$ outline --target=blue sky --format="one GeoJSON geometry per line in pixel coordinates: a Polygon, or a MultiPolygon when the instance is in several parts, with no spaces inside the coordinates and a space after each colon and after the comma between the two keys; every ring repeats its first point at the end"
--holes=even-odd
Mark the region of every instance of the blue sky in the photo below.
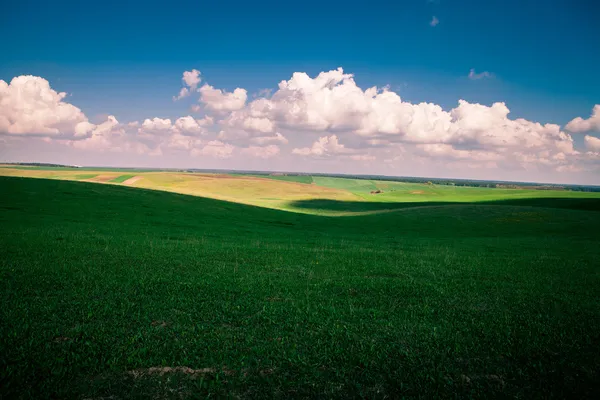
{"type": "MultiPolygon", "coordinates": [[[[595,104],[600,104],[600,50],[598,46],[600,35],[600,3],[592,0],[518,1],[434,0],[347,2],[310,0],[296,3],[276,1],[246,2],[171,1],[167,2],[108,1],[98,2],[65,1],[49,2],[23,0],[7,2],[0,17],[0,36],[5,38],[0,56],[0,78],[9,83],[14,76],[33,75],[46,79],[54,90],[70,94],[65,100],[79,108],[92,123],[99,123],[107,115],[113,115],[120,121],[142,120],[155,117],[175,119],[188,114],[192,97],[175,102],[171,99],[180,88],[182,72],[196,68],[211,86],[230,92],[239,87],[247,90],[249,101],[254,93],[266,88],[276,91],[279,81],[289,80],[294,72],[306,72],[310,77],[341,67],[353,76],[359,88],[387,86],[405,101],[416,104],[422,102],[436,103],[446,111],[456,107],[459,99],[490,106],[495,102],[505,102],[510,110],[510,119],[524,118],[530,121],[565,125],[575,117],[588,118],[595,104]],[[467,76],[472,68],[477,74],[487,70],[493,77],[472,80],[467,76]],[[434,26],[430,23],[434,16],[440,22],[434,26]]],[[[583,146],[584,134],[572,134],[575,146],[583,146]]],[[[588,172],[585,178],[573,178],[589,181],[596,175],[588,172]]]]}

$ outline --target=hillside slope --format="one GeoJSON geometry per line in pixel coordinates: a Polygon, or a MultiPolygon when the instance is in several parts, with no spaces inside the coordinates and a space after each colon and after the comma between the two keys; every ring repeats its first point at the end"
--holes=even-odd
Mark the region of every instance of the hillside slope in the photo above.
{"type": "Polygon", "coordinates": [[[136,397],[189,398],[211,395],[250,398],[326,397],[330,398],[424,396],[560,398],[569,396],[590,397],[600,394],[597,348],[600,337],[600,307],[599,232],[600,213],[590,201],[573,199],[549,209],[552,198],[523,204],[450,204],[376,215],[330,217],[300,214],[197,197],[120,186],[53,180],[1,177],[0,182],[0,396],[32,398],[127,398],[136,397]]]}

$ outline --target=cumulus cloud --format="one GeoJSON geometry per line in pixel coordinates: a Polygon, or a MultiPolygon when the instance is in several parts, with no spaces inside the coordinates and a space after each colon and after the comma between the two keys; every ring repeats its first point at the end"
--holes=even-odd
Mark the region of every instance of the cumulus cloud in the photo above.
{"type": "Polygon", "coordinates": [[[145,119],[139,128],[138,133],[142,136],[148,137],[156,135],[161,135],[163,136],[172,133],[178,133],[184,135],[202,135],[206,133],[206,128],[214,123],[214,119],[212,117],[208,116],[201,119],[195,119],[190,116],[177,118],[174,123],[169,119],[154,118],[150,119],[145,119]]]}
{"type": "Polygon", "coordinates": [[[593,151],[600,152],[600,139],[596,137],[586,135],[584,139],[585,144],[588,149],[593,151]]]}
{"type": "Polygon", "coordinates": [[[196,148],[192,149],[191,154],[193,156],[207,156],[217,158],[228,158],[232,156],[234,150],[234,146],[217,140],[213,140],[208,142],[207,144],[200,148],[196,148]]]}
{"type": "Polygon", "coordinates": [[[156,117],[151,119],[145,119],[138,131],[142,135],[156,135],[168,133],[174,128],[170,119],[163,119],[156,117]]]}
{"type": "Polygon", "coordinates": [[[102,150],[110,147],[113,143],[114,137],[118,137],[124,134],[123,130],[119,127],[119,123],[115,117],[110,115],[104,123],[99,124],[93,131],[91,136],[83,140],[73,140],[70,144],[74,147],[82,149],[97,149],[102,150]]]}
{"type": "Polygon", "coordinates": [[[190,151],[198,146],[200,146],[202,141],[193,136],[187,136],[182,134],[178,132],[174,132],[166,141],[165,146],[170,149],[179,150],[190,151]]]}
{"type": "Polygon", "coordinates": [[[217,89],[205,83],[199,90],[201,95],[200,99],[205,105],[208,110],[219,112],[228,112],[238,110],[244,107],[247,99],[247,91],[241,88],[237,88],[231,93],[217,89]]]}
{"type": "Polygon", "coordinates": [[[186,135],[202,135],[207,133],[206,128],[214,124],[214,119],[210,116],[200,119],[195,119],[189,116],[179,118],[175,121],[174,128],[180,133],[186,135]]]}
{"type": "Polygon", "coordinates": [[[174,101],[179,100],[190,95],[190,93],[197,90],[197,87],[201,80],[200,75],[201,75],[200,71],[196,70],[197,69],[192,69],[192,71],[184,71],[182,78],[182,82],[186,85],[180,89],[178,96],[174,96],[173,99],[174,101]]]}
{"type": "Polygon", "coordinates": [[[313,143],[311,147],[299,148],[293,149],[292,153],[304,156],[310,156],[320,158],[324,158],[336,155],[340,155],[352,153],[352,150],[346,148],[343,144],[339,143],[338,137],[335,134],[330,136],[323,136],[313,143]]]}
{"type": "Polygon", "coordinates": [[[484,71],[480,73],[476,73],[475,70],[476,69],[471,69],[468,75],[468,78],[472,80],[478,80],[488,78],[492,78],[493,76],[493,74],[487,71],[484,71]]]}
{"type": "Polygon", "coordinates": [[[431,27],[434,27],[438,25],[439,23],[439,19],[435,16],[433,16],[432,19],[429,24],[430,24],[431,27]]]}
{"type": "Polygon", "coordinates": [[[200,71],[194,69],[191,71],[185,71],[182,78],[183,82],[189,87],[193,89],[197,87],[201,80],[200,75],[200,71]]]}
{"type": "MultiPolygon", "coordinates": [[[[351,74],[347,74],[340,68],[336,70],[321,73],[314,79],[303,73],[294,73],[290,80],[280,82],[279,88],[270,99],[259,98],[251,102],[245,107],[232,113],[223,123],[229,128],[236,128],[243,131],[304,131],[325,133],[327,138],[332,134],[354,135],[365,139],[365,143],[386,144],[397,142],[429,144],[439,143],[468,145],[476,148],[489,147],[538,149],[548,147],[568,153],[573,151],[572,138],[561,130],[558,125],[537,123],[521,119],[512,120],[508,117],[509,109],[504,103],[495,103],[491,106],[469,103],[461,99],[456,108],[446,111],[437,105],[429,103],[412,104],[404,101],[395,93],[387,89],[370,88],[363,90],[357,86],[351,74]]],[[[319,151],[318,143],[315,152],[319,151]]]]}
{"type": "Polygon", "coordinates": [[[0,133],[19,135],[31,135],[61,137],[77,137],[82,138],[88,136],[95,127],[80,109],[64,101],[67,94],[63,92],[59,93],[52,89],[48,81],[40,77],[30,76],[20,76],[12,79],[10,83],[0,80],[0,133]]]}
{"type": "Polygon", "coordinates": [[[154,156],[163,154],[159,146],[151,146],[136,139],[134,130],[138,124],[137,123],[120,124],[114,116],[108,116],[107,120],[94,128],[90,136],[81,140],[70,140],[65,143],[74,148],[83,150],[102,151],[108,151],[112,152],[142,154],[154,156]]]}
{"type": "MultiPolygon", "coordinates": [[[[445,166],[458,165],[510,169],[544,168],[554,171],[573,171],[577,168],[592,169],[600,162],[597,137],[587,136],[584,141],[588,151],[576,149],[572,137],[558,125],[511,117],[508,106],[501,102],[485,105],[459,100],[455,108],[445,109],[434,103],[409,103],[387,87],[372,87],[364,89],[358,86],[353,75],[340,68],[313,76],[300,72],[293,73],[289,79],[281,81],[274,92],[261,93],[249,100],[246,89],[238,88],[229,93],[206,84],[199,88],[200,74],[198,70],[186,71],[182,79],[185,89],[198,91],[206,115],[200,119],[188,115],[173,119],[154,117],[145,119],[141,122],[120,123],[112,116],[99,125],[92,124],[78,108],[64,101],[66,94],[53,91],[45,79],[34,77],[17,77],[9,84],[0,80],[0,132],[14,134],[37,134],[62,140],[69,139],[72,146],[78,148],[115,148],[138,152],[181,151],[198,156],[225,158],[235,155],[268,158],[287,153],[320,159],[335,158],[356,161],[380,160],[390,163],[411,158],[415,160],[439,160],[445,166]],[[307,147],[297,146],[307,138],[320,138],[307,147]]],[[[595,130],[599,127],[600,105],[596,105],[589,119],[576,118],[566,126],[572,132],[595,130]]],[[[472,70],[471,75],[484,78],[486,73],[477,74],[472,70]]]]}
{"type": "MultiPolygon", "coordinates": [[[[418,154],[457,160],[474,160],[481,163],[508,162],[529,165],[536,163],[543,165],[566,163],[576,155],[571,136],[554,124],[543,124],[523,119],[510,119],[510,109],[501,101],[488,106],[460,100],[455,108],[447,111],[432,103],[415,104],[403,101],[398,94],[386,88],[371,87],[364,90],[357,86],[353,76],[339,69],[323,72],[312,78],[304,73],[294,73],[291,78],[280,82],[277,90],[269,98],[259,97],[229,114],[219,122],[222,130],[218,139],[242,144],[259,135],[270,135],[274,132],[281,132],[287,136],[308,133],[321,133],[322,137],[310,147],[292,149],[294,154],[323,158],[338,155],[347,158],[350,150],[339,143],[339,138],[343,136],[346,141],[354,142],[356,148],[398,148],[397,144],[426,145],[439,145],[435,147],[412,147],[418,154]],[[554,159],[553,155],[561,153],[568,155],[566,160],[554,159]]],[[[252,139],[257,142],[268,142],[268,139],[252,139]]]]}
{"type": "Polygon", "coordinates": [[[425,144],[423,145],[417,145],[417,148],[421,154],[439,159],[458,160],[464,160],[480,162],[493,162],[501,160],[502,156],[494,152],[478,150],[468,150],[458,149],[451,145],[445,144],[425,144]]]}
{"type": "Polygon", "coordinates": [[[588,119],[584,119],[580,117],[577,117],[571,121],[566,125],[566,129],[572,132],[578,133],[582,132],[595,131],[600,131],[600,104],[594,106],[591,115],[588,119]]]}
{"type": "Polygon", "coordinates": [[[242,149],[241,152],[243,154],[249,155],[253,157],[261,158],[265,159],[273,157],[280,153],[280,149],[277,145],[269,145],[265,147],[252,146],[242,149]]]}

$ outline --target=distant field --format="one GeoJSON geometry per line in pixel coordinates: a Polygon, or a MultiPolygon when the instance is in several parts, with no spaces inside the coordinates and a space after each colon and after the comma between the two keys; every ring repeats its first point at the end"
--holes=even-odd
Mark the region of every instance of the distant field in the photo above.
{"type": "Polygon", "coordinates": [[[560,199],[546,193],[501,192],[492,202],[493,192],[484,189],[432,188],[375,182],[349,182],[315,179],[315,185],[267,179],[179,174],[145,173],[132,186],[142,185],[162,190],[147,190],[109,182],[123,173],[90,172],[88,180],[108,183],[72,182],[76,173],[35,172],[51,174],[52,179],[0,178],[0,398],[71,398],[76,399],[191,398],[597,398],[600,394],[600,264],[600,200],[578,193],[560,199]],[[164,190],[193,192],[240,199],[264,196],[256,203],[283,204],[313,213],[378,211],[372,214],[335,217],[297,213],[208,198],[169,193],[164,190]],[[392,198],[457,199],[460,194],[480,202],[405,203],[402,212],[384,212],[382,200],[369,200],[373,185],[392,198]],[[292,198],[308,193],[294,205],[265,197],[292,198]]]}
{"type": "Polygon", "coordinates": [[[253,177],[269,179],[285,181],[301,183],[305,184],[309,184],[313,183],[313,177],[308,175],[274,175],[276,174],[267,175],[243,174],[239,173],[240,174],[230,174],[234,176],[245,177],[253,177]]]}
{"type": "Polygon", "coordinates": [[[97,174],[78,174],[74,176],[75,180],[86,180],[91,179],[97,176],[97,174]]]}
{"type": "Polygon", "coordinates": [[[110,181],[110,182],[115,183],[122,183],[136,176],[133,174],[128,174],[126,175],[121,175],[111,180],[110,181]]]}
{"type": "Polygon", "coordinates": [[[387,181],[311,176],[221,174],[147,171],[143,172],[110,169],[89,170],[83,175],[79,169],[55,169],[25,168],[0,168],[0,175],[69,180],[84,180],[98,183],[125,184],[129,186],[174,192],[290,211],[323,215],[344,215],[388,211],[418,206],[476,202],[501,202],[538,199],[577,199],[581,198],[600,199],[600,193],[578,192],[559,190],[512,189],[498,189],[475,187],[433,185],[387,181]]]}

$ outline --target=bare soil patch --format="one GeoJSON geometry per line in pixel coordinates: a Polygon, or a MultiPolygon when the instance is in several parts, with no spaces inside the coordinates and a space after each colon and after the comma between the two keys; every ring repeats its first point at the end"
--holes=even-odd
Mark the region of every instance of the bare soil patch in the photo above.
{"type": "Polygon", "coordinates": [[[96,182],[108,182],[116,177],[115,175],[99,175],[95,177],[87,180],[87,181],[96,182]]]}
{"type": "Polygon", "coordinates": [[[427,194],[423,191],[421,190],[417,190],[415,191],[411,191],[410,194],[420,195],[425,194],[427,194]]]}
{"type": "Polygon", "coordinates": [[[209,374],[215,373],[215,370],[212,368],[192,369],[192,368],[181,366],[176,367],[154,367],[143,369],[139,369],[128,371],[127,374],[132,376],[137,379],[144,376],[150,376],[152,375],[163,376],[167,374],[183,374],[192,377],[197,377],[209,374]]]}
{"type": "Polygon", "coordinates": [[[140,176],[135,176],[133,177],[128,179],[124,181],[123,180],[123,184],[127,185],[131,185],[143,178],[140,176]]]}

